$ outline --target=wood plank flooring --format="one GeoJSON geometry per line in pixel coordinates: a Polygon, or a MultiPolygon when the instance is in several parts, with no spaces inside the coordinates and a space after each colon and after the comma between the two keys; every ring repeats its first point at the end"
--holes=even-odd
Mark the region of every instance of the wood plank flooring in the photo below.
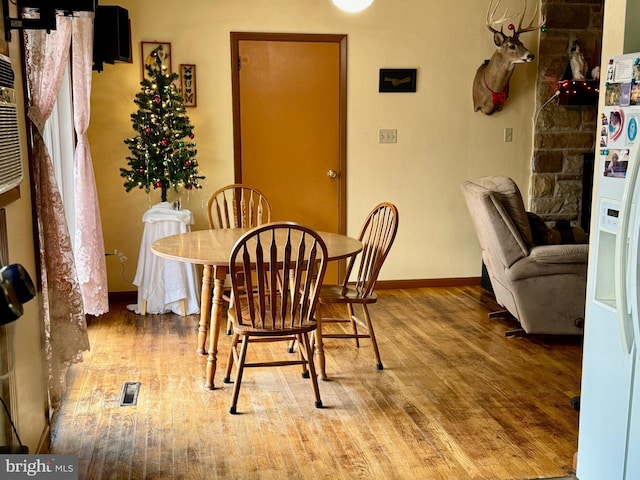
{"type": "MultiPolygon", "coordinates": [[[[90,322],[91,349],[83,363],[71,367],[67,396],[52,423],[52,453],[79,454],[79,479],[432,479],[455,480],[478,479],[504,480],[573,476],[572,464],[577,445],[578,413],[571,408],[570,398],[580,393],[581,337],[504,338],[504,332],[515,327],[510,321],[489,319],[487,313],[499,308],[480,287],[379,290],[379,302],[371,308],[384,368],[378,372],[368,339],[357,349],[352,341],[326,339],[328,381],[319,382],[324,408],[316,410],[311,386],[296,367],[252,369],[245,374],[236,417],[228,413],[233,385],[221,383],[230,339],[222,333],[215,391],[202,390],[206,358],[195,354],[198,316],[181,317],[173,314],[140,316],[128,311],[125,304],[111,305],[111,313],[90,322]],[[125,381],[142,382],[137,406],[120,406],[121,389],[125,381]]],[[[264,358],[288,355],[281,344],[255,345],[250,354],[264,358]]]]}

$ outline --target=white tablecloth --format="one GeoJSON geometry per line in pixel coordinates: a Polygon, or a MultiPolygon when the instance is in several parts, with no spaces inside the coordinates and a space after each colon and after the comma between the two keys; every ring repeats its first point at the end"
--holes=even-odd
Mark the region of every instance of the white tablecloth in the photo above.
{"type": "Polygon", "coordinates": [[[161,258],[151,252],[150,247],[153,242],[160,238],[190,231],[190,225],[194,223],[192,213],[188,210],[174,210],[170,202],[162,202],[154,206],[145,213],[142,220],[145,224],[141,244],[136,274],[133,282],[138,288],[138,300],[135,312],[140,314],[143,300],[147,301],[146,310],[150,314],[172,312],[180,314],[180,300],[185,299],[187,315],[200,313],[200,287],[195,265],[161,258]]]}

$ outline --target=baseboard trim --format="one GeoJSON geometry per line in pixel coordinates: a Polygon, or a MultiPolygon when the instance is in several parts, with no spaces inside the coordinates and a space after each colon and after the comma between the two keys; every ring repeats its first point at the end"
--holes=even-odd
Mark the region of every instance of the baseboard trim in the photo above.
{"type": "Polygon", "coordinates": [[[109,292],[108,294],[110,303],[137,303],[137,291],[121,291],[117,292],[109,292]]]}
{"type": "Polygon", "coordinates": [[[480,285],[481,277],[463,277],[459,278],[450,278],[428,279],[398,280],[379,280],[376,284],[376,289],[401,289],[414,288],[437,287],[449,287],[472,286],[480,285]]]}

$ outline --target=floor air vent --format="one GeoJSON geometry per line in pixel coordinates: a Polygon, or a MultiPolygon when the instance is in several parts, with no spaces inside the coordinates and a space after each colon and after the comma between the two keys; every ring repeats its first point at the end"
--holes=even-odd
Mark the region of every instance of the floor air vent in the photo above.
{"type": "Polygon", "coordinates": [[[140,382],[125,382],[122,391],[121,397],[120,406],[130,406],[137,405],[137,401],[140,388],[141,384],[140,382]]]}

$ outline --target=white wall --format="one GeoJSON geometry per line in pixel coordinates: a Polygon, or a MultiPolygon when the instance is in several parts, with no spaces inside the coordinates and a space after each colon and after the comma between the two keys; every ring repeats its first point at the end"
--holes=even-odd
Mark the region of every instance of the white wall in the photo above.
{"type": "MultiPolygon", "coordinates": [[[[420,0],[378,0],[362,14],[346,14],[336,9],[329,0],[277,0],[157,1],[122,0],[117,3],[128,10],[132,24],[133,64],[108,65],[93,77],[91,126],[89,132],[97,180],[107,252],[117,248],[129,257],[124,276],[128,281],[134,277],[142,229],[141,214],[160,199],[157,191],[149,199],[142,190],[125,193],[119,173],[129,152],[122,139],[134,135],[129,116],[135,109],[133,102],[141,78],[140,41],[164,41],[172,43],[172,63],[175,72],[181,63],[197,64],[197,107],[188,111],[195,129],[199,162],[206,179],[203,190],[182,195],[183,206],[196,213],[196,229],[207,228],[204,207],[208,196],[220,186],[233,182],[232,115],[229,32],[234,31],[297,33],[339,33],[348,35],[348,72],[347,197],[348,233],[356,235],[364,216],[380,201],[393,201],[400,210],[399,236],[379,278],[388,280],[478,277],[481,264],[479,248],[459,187],[462,181],[481,175],[502,174],[513,177],[526,195],[529,189],[536,69],[536,63],[518,66],[511,82],[510,97],[503,112],[490,116],[473,112],[471,85],[476,68],[494,52],[492,36],[484,24],[488,1],[453,0],[445,4],[420,0]],[[382,67],[418,68],[417,94],[378,94],[378,70],[382,67]],[[398,128],[398,144],[392,145],[376,143],[378,128],[398,128]],[[503,143],[504,128],[513,128],[513,143],[503,143]]],[[[108,258],[110,291],[130,291],[136,288],[123,279],[116,258],[108,258]]],[[[523,42],[536,54],[537,34],[523,34],[523,42]]],[[[502,2],[514,12],[522,3],[511,0],[502,2]]]]}

